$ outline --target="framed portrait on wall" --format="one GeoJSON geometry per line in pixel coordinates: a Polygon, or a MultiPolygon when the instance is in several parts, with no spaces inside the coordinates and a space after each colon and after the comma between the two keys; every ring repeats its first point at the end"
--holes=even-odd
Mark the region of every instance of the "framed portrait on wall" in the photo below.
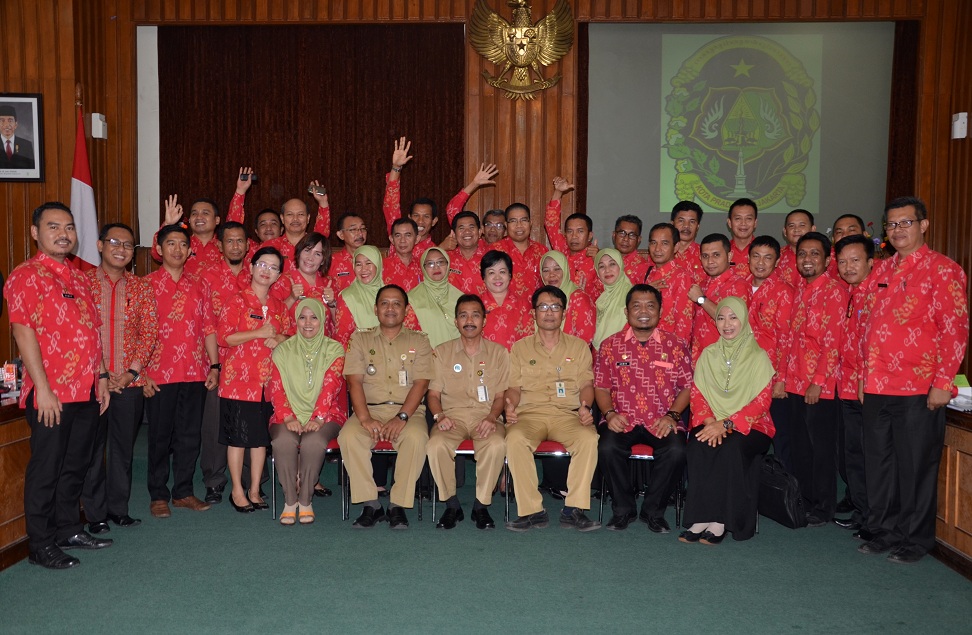
{"type": "Polygon", "coordinates": [[[44,181],[42,94],[12,93],[0,93],[0,181],[35,181],[44,181]]]}

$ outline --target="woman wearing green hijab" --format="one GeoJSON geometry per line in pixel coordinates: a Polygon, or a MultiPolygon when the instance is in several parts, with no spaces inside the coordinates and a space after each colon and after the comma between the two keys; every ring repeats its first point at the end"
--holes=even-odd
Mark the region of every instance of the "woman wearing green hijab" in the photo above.
{"type": "Polygon", "coordinates": [[[272,355],[271,377],[267,387],[267,394],[275,409],[270,422],[270,434],[276,468],[285,499],[285,506],[280,518],[281,525],[294,525],[298,515],[301,525],[313,522],[312,498],[314,490],[311,484],[316,483],[322,467],[328,443],[337,436],[346,417],[346,409],[342,407],[339,396],[345,392],[344,367],[344,349],[339,343],[325,336],[326,309],[318,299],[306,298],[298,303],[294,310],[297,334],[277,346],[272,355]]]}
{"type": "Polygon", "coordinates": [[[585,290],[577,286],[571,279],[570,270],[566,256],[561,251],[549,251],[541,257],[540,270],[542,284],[559,287],[569,299],[566,305],[562,327],[563,332],[576,336],[587,342],[591,342],[595,334],[596,316],[594,304],[590,296],[585,290]]]}
{"type": "Polygon", "coordinates": [[[627,319],[625,315],[626,295],[633,285],[625,272],[623,256],[618,250],[611,248],[604,248],[597,253],[594,260],[597,274],[604,287],[603,291],[597,301],[596,328],[593,339],[594,348],[598,349],[603,341],[608,337],[622,330],[627,325],[627,319]]]}
{"type": "Polygon", "coordinates": [[[759,346],[748,323],[748,311],[744,300],[728,296],[717,305],[715,320],[720,339],[703,350],[697,362],[691,396],[692,419],[686,456],[689,482],[684,519],[688,529],[680,534],[679,540],[686,543],[699,542],[711,545],[719,544],[729,531],[735,540],[746,540],[754,535],[761,459],[768,449],[775,430],[769,411],[772,395],[773,366],[765,352],[759,346]]]}
{"type": "Polygon", "coordinates": [[[420,262],[423,273],[423,282],[408,292],[409,306],[412,310],[407,313],[404,326],[413,330],[423,331],[428,335],[430,343],[433,348],[442,343],[459,337],[459,333],[455,325],[455,304],[463,292],[449,283],[450,260],[443,250],[434,247],[425,250],[421,257],[420,262]]]}
{"type": "Polygon", "coordinates": [[[384,284],[382,276],[382,257],[378,248],[370,245],[363,245],[355,250],[353,257],[355,280],[336,297],[335,320],[335,339],[346,349],[353,333],[360,328],[371,328],[379,325],[375,311],[375,302],[378,292],[384,284]]]}

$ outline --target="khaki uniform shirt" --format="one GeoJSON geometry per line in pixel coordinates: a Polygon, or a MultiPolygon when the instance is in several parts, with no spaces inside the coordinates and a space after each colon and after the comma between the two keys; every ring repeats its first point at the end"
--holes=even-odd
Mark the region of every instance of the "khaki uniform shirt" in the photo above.
{"type": "Polygon", "coordinates": [[[443,412],[449,418],[471,424],[480,422],[488,415],[495,397],[507,389],[509,382],[510,358],[505,348],[482,338],[480,350],[476,355],[470,357],[463,348],[462,337],[442,343],[434,349],[434,378],[430,385],[430,391],[440,392],[443,412]],[[486,390],[481,396],[480,385],[486,390]]]}
{"type": "Polygon", "coordinates": [[[390,402],[403,403],[415,380],[431,380],[433,375],[431,346],[426,335],[403,327],[395,339],[389,340],[382,335],[380,326],[356,331],[352,336],[346,356],[344,376],[361,375],[367,404],[390,402]],[[400,371],[405,372],[404,381],[400,381],[400,371]]]}
{"type": "Polygon", "coordinates": [[[521,388],[521,398],[517,409],[518,413],[531,413],[557,415],[576,414],[580,406],[580,386],[593,381],[593,366],[589,345],[581,339],[565,333],[560,333],[560,340],[551,352],[543,346],[538,334],[531,335],[516,342],[511,349],[511,361],[510,386],[521,388]],[[558,382],[562,382],[562,391],[558,391],[558,382]]]}

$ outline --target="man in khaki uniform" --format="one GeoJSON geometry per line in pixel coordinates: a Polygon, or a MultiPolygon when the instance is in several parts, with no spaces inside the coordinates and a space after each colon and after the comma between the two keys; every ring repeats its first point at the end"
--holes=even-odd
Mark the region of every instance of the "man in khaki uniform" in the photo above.
{"type": "Polygon", "coordinates": [[[369,528],[386,519],[393,529],[407,529],[408,522],[404,509],[413,507],[415,484],[424,464],[428,433],[422,401],[432,377],[432,352],[426,335],[402,327],[408,302],[406,291],[395,285],[385,285],[377,293],[375,310],[380,326],[357,331],[352,337],[346,357],[344,372],[348,383],[353,414],[344,425],[338,439],[350,480],[351,503],[364,503],[364,510],[352,525],[356,528],[369,528]],[[371,450],[380,441],[389,441],[398,454],[387,517],[379,502],[371,461],[371,450]]]}
{"type": "Polygon", "coordinates": [[[443,343],[435,348],[434,376],[428,391],[428,406],[434,421],[427,449],[431,471],[438,487],[440,500],[446,502],[447,508],[436,527],[451,530],[464,516],[456,493],[455,452],[462,441],[472,438],[476,459],[476,496],[472,516],[478,529],[494,528],[495,524],[487,510],[506,454],[505,429],[497,419],[503,412],[510,367],[509,354],[504,347],[482,338],[486,312],[484,304],[478,295],[463,295],[456,301],[455,322],[461,337],[443,343]]]}
{"type": "Polygon", "coordinates": [[[563,333],[561,329],[567,298],[559,288],[547,285],[533,293],[532,302],[538,332],[517,342],[512,346],[510,382],[506,397],[507,449],[509,468],[515,485],[519,519],[505,523],[508,530],[517,531],[547,527],[549,519],[542,505],[533,453],[541,441],[549,439],[563,444],[571,456],[567,480],[568,492],[560,519],[560,525],[588,532],[600,528],[600,524],[587,518],[583,510],[590,509],[590,484],[597,460],[598,439],[590,407],[594,399],[592,358],[588,344],[579,338],[563,333]]]}

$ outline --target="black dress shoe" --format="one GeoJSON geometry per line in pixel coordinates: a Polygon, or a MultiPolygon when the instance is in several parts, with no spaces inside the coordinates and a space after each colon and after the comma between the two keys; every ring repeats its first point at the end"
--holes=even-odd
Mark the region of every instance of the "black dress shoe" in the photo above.
{"type": "Polygon", "coordinates": [[[700,543],[708,545],[713,546],[720,544],[724,539],[727,533],[724,531],[721,535],[715,536],[711,531],[705,530],[701,535],[699,539],[700,543]]]}
{"type": "Polygon", "coordinates": [[[652,532],[662,534],[670,533],[671,529],[664,517],[653,517],[642,514],[639,514],[639,520],[645,523],[652,532]]]}
{"type": "Polygon", "coordinates": [[[605,527],[609,530],[616,531],[622,531],[626,529],[633,520],[638,516],[633,512],[624,512],[621,514],[614,514],[605,527]]]}
{"type": "Polygon", "coordinates": [[[233,498],[233,494],[230,494],[229,499],[230,504],[237,512],[242,513],[250,513],[255,511],[254,507],[247,496],[247,504],[242,506],[237,504],[233,498]]]}
{"type": "Polygon", "coordinates": [[[383,508],[380,505],[377,509],[372,507],[365,507],[359,517],[353,522],[352,527],[360,529],[365,528],[370,528],[380,522],[388,520],[383,508]]]}
{"type": "Polygon", "coordinates": [[[436,525],[436,529],[451,529],[455,528],[457,523],[465,519],[461,508],[447,508],[436,525]]]}
{"type": "MultiPolygon", "coordinates": [[[[254,501],[250,499],[248,494],[247,498],[254,510],[265,510],[269,509],[269,505],[263,499],[259,502],[254,501]]],[[[261,493],[261,499],[263,496],[261,493]]]]}
{"type": "Polygon", "coordinates": [[[319,497],[328,497],[332,496],[333,492],[328,488],[322,486],[320,487],[315,487],[314,492],[314,496],[319,497]]]}
{"type": "Polygon", "coordinates": [[[868,555],[873,555],[886,552],[892,549],[893,545],[880,539],[875,539],[858,546],[858,552],[868,555]]]}
{"type": "Polygon", "coordinates": [[[391,529],[402,530],[407,529],[409,525],[405,510],[404,508],[397,506],[389,509],[388,518],[391,529]]]}
{"type": "Polygon", "coordinates": [[[532,528],[542,529],[548,527],[549,523],[549,517],[544,509],[539,512],[518,517],[516,520],[506,522],[505,527],[511,531],[520,532],[525,532],[532,528]]]}
{"type": "Polygon", "coordinates": [[[837,513],[844,514],[853,512],[855,508],[849,497],[846,496],[838,502],[835,510],[837,513]]]}
{"type": "Polygon", "coordinates": [[[827,525],[829,523],[827,521],[817,517],[813,515],[807,515],[806,519],[807,521],[807,527],[812,528],[817,528],[822,527],[827,525]]]}
{"type": "Polygon", "coordinates": [[[471,518],[476,524],[476,528],[482,530],[495,528],[495,523],[489,513],[487,508],[483,507],[484,508],[474,509],[471,514],[471,518]]]}
{"type": "Polygon", "coordinates": [[[110,539],[105,539],[95,538],[83,530],[74,536],[57,541],[55,545],[61,549],[79,548],[82,549],[101,549],[111,546],[114,542],[110,539]]]}
{"type": "Polygon", "coordinates": [[[687,543],[698,543],[702,536],[708,531],[704,531],[699,533],[695,533],[689,530],[684,530],[679,534],[678,539],[680,542],[687,543]]]}
{"type": "Polygon", "coordinates": [[[833,520],[834,524],[842,528],[853,531],[857,531],[861,529],[861,524],[857,522],[851,518],[836,518],[836,516],[833,520]]]}
{"type": "Polygon", "coordinates": [[[80,560],[63,552],[60,548],[55,545],[48,545],[50,546],[29,553],[28,562],[31,564],[36,564],[46,568],[55,570],[71,568],[80,564],[80,560]]]}
{"type": "Polygon", "coordinates": [[[871,542],[875,539],[875,535],[871,532],[865,528],[862,528],[853,534],[853,538],[867,542],[871,542]]]}
{"type": "Polygon", "coordinates": [[[222,502],[224,487],[206,487],[206,494],[204,498],[204,502],[210,504],[217,504],[222,502]]]}
{"type": "Polygon", "coordinates": [[[97,535],[98,534],[108,533],[110,531],[110,527],[107,522],[101,521],[103,522],[95,522],[89,523],[88,528],[88,533],[97,535]]]}
{"type": "Polygon", "coordinates": [[[925,550],[919,547],[913,546],[903,546],[893,549],[887,558],[888,561],[900,564],[915,564],[926,554],[925,550]]]}
{"type": "Polygon", "coordinates": [[[583,532],[595,531],[601,527],[601,523],[588,518],[581,509],[574,507],[569,514],[562,513],[559,518],[561,528],[573,528],[583,532]]]}
{"type": "Polygon", "coordinates": [[[140,519],[133,518],[128,515],[117,516],[109,514],[108,519],[116,525],[122,527],[127,527],[136,526],[142,523],[140,519]]]}

